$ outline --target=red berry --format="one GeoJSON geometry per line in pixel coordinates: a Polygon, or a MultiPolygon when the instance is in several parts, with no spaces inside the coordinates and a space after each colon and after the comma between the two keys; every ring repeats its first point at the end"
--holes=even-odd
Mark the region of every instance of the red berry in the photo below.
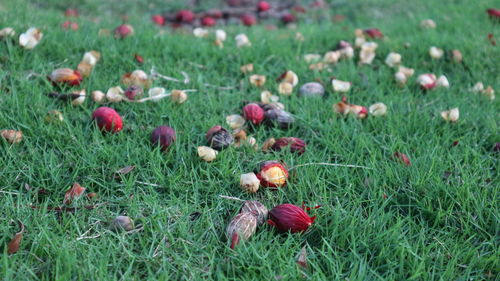
{"type": "Polygon", "coordinates": [[[192,23],[194,20],[195,16],[193,12],[189,10],[182,10],[177,12],[175,18],[177,22],[186,23],[192,23]]]}
{"type": "Polygon", "coordinates": [[[316,216],[311,217],[301,208],[292,204],[283,204],[275,207],[269,212],[269,218],[268,223],[276,228],[279,232],[286,232],[290,231],[292,233],[303,232],[307,230],[312,224],[315,220],[316,216]]]}
{"type": "Polygon", "coordinates": [[[166,151],[170,145],[176,140],[176,134],[174,129],[170,127],[166,126],[160,126],[156,128],[152,131],[151,138],[151,142],[152,142],[154,146],[160,145],[161,149],[161,150],[166,151]]]}
{"type": "Polygon", "coordinates": [[[269,10],[271,6],[270,5],[267,1],[261,1],[257,4],[257,8],[258,12],[265,12],[269,10]]]}
{"type": "Polygon", "coordinates": [[[245,119],[249,121],[255,125],[259,125],[264,119],[265,114],[264,110],[257,104],[255,103],[251,103],[246,105],[243,109],[243,115],[245,119]]]}
{"type": "Polygon", "coordinates": [[[163,16],[158,14],[156,14],[151,17],[153,18],[151,18],[154,23],[160,26],[163,26],[165,24],[165,20],[163,16]]]}
{"type": "Polygon", "coordinates": [[[281,19],[284,24],[288,24],[296,21],[296,17],[292,14],[288,13],[284,15],[283,15],[281,19]]]}
{"type": "Polygon", "coordinates": [[[201,19],[201,25],[203,26],[210,27],[216,25],[216,20],[214,18],[207,16],[206,16],[201,19]]]}
{"type": "Polygon", "coordinates": [[[92,119],[97,123],[97,125],[101,131],[116,133],[122,130],[123,126],[122,120],[120,116],[114,109],[107,107],[99,107],[94,111],[92,115],[92,119]]]}
{"type": "Polygon", "coordinates": [[[256,19],[253,15],[247,14],[245,14],[240,17],[240,18],[242,22],[245,26],[252,26],[256,24],[256,19]]]}

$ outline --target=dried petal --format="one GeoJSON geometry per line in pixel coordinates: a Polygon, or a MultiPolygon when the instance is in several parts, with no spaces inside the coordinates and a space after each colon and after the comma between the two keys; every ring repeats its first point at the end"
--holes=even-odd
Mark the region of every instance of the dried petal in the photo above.
{"type": "Polygon", "coordinates": [[[255,75],[251,75],[249,78],[250,83],[258,87],[260,87],[264,85],[266,81],[266,77],[264,75],[260,75],[254,74],[255,75]]]}
{"type": "Polygon", "coordinates": [[[245,174],[240,175],[240,185],[241,189],[249,193],[255,193],[259,190],[260,181],[254,173],[249,173],[245,174]]]}
{"type": "Polygon", "coordinates": [[[96,90],[98,91],[93,91],[91,94],[92,100],[97,103],[101,103],[105,101],[106,95],[101,91],[100,91],[96,90]]]}
{"type": "Polygon", "coordinates": [[[395,152],[393,155],[393,158],[401,162],[407,166],[411,166],[411,164],[410,160],[407,155],[399,152],[395,152]]]}
{"type": "Polygon", "coordinates": [[[171,94],[171,98],[173,102],[177,104],[181,104],[185,102],[186,101],[188,97],[185,91],[179,90],[172,90],[171,94]]]}
{"type": "Polygon", "coordinates": [[[122,82],[126,87],[134,85],[139,86],[142,88],[149,88],[151,85],[151,80],[149,79],[147,74],[142,70],[134,70],[134,71],[130,73],[126,73],[122,78],[122,82]]]}
{"type": "Polygon", "coordinates": [[[16,33],[14,29],[10,27],[5,27],[0,30],[0,38],[9,37],[14,36],[16,33]]]}
{"type": "Polygon", "coordinates": [[[372,29],[367,29],[363,31],[368,37],[375,39],[383,38],[384,36],[378,28],[370,28],[372,29]]]}
{"type": "Polygon", "coordinates": [[[463,59],[463,57],[462,53],[458,50],[454,49],[456,50],[452,50],[452,57],[453,61],[457,63],[461,63],[463,59]]]}
{"type": "Polygon", "coordinates": [[[7,252],[9,255],[12,254],[16,253],[20,248],[21,240],[22,242],[23,234],[25,229],[24,224],[20,221],[18,221],[18,224],[20,229],[10,241],[7,245],[7,252]]]}
{"type": "Polygon", "coordinates": [[[409,78],[414,75],[414,69],[405,67],[403,66],[399,66],[399,67],[398,71],[402,73],[407,77],[405,78],[409,78]]]}
{"type": "Polygon", "coordinates": [[[65,83],[72,86],[80,84],[83,78],[79,71],[74,70],[69,68],[61,68],[54,70],[48,77],[48,78],[51,82],[55,84],[60,83],[65,83]]]}
{"type": "Polygon", "coordinates": [[[439,77],[436,82],[436,86],[438,87],[442,87],[449,88],[450,86],[448,79],[447,80],[446,76],[443,75],[439,77]]]}
{"type": "Polygon", "coordinates": [[[79,199],[84,192],[85,192],[86,188],[82,187],[79,183],[74,183],[72,187],[66,191],[63,201],[63,204],[70,204],[75,200],[79,199]]]}
{"type": "Polygon", "coordinates": [[[0,133],[1,136],[7,141],[12,144],[15,144],[21,142],[23,138],[23,134],[22,131],[10,130],[1,130],[0,133]]]}
{"type": "Polygon", "coordinates": [[[124,100],[125,98],[123,94],[124,92],[121,87],[118,86],[116,87],[109,88],[106,94],[106,99],[111,102],[120,102],[124,100]]]}
{"type": "Polygon", "coordinates": [[[28,49],[32,49],[38,45],[43,36],[42,32],[38,29],[33,27],[28,29],[25,33],[22,33],[19,37],[19,43],[23,48],[28,49]]]}
{"type": "Polygon", "coordinates": [[[271,149],[271,148],[275,143],[276,142],[275,138],[270,138],[268,139],[264,142],[262,147],[262,151],[266,152],[271,149]]]}
{"type": "Polygon", "coordinates": [[[243,65],[240,67],[240,71],[245,74],[246,74],[250,73],[254,71],[254,67],[253,64],[245,64],[247,65],[243,65]]]}
{"type": "Polygon", "coordinates": [[[396,81],[401,85],[405,85],[407,81],[407,79],[406,75],[402,72],[396,72],[394,76],[396,81]]]}

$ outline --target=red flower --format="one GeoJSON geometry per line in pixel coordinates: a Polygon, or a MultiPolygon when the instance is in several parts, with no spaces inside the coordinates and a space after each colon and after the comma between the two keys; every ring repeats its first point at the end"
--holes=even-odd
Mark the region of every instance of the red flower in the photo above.
{"type": "Polygon", "coordinates": [[[311,217],[301,208],[292,204],[283,204],[275,207],[269,212],[269,217],[268,224],[275,227],[279,232],[286,232],[290,231],[292,233],[303,232],[307,230],[313,223],[316,217],[316,216],[311,217]]]}

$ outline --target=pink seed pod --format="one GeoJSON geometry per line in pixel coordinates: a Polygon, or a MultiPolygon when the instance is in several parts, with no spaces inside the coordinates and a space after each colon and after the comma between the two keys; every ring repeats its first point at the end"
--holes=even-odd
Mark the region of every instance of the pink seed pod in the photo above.
{"type": "Polygon", "coordinates": [[[265,112],[264,111],[258,104],[254,103],[251,103],[246,105],[243,109],[243,115],[245,119],[249,121],[253,124],[255,125],[259,125],[264,119],[265,112]]]}
{"type": "Polygon", "coordinates": [[[116,133],[122,130],[123,124],[121,117],[114,109],[107,107],[99,107],[94,111],[92,115],[92,119],[97,123],[97,125],[101,131],[116,133]]]}
{"type": "Polygon", "coordinates": [[[311,217],[301,208],[292,204],[283,204],[275,207],[269,212],[269,217],[268,224],[276,228],[280,232],[286,232],[290,231],[292,233],[303,232],[307,230],[313,223],[316,217],[316,216],[311,217]]]}
{"type": "Polygon", "coordinates": [[[131,35],[134,33],[134,30],[132,26],[128,24],[123,24],[114,29],[114,34],[115,38],[117,38],[122,39],[131,35]]]}

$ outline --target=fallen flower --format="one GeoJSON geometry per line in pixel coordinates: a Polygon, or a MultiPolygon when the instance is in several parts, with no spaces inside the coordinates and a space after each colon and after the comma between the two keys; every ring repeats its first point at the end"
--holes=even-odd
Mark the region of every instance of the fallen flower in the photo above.
{"type": "Polygon", "coordinates": [[[176,139],[176,134],[174,129],[168,126],[159,126],[153,130],[151,134],[151,141],[154,146],[160,146],[162,151],[166,151],[172,144],[176,139]]]}
{"type": "Polygon", "coordinates": [[[63,114],[60,111],[56,110],[50,110],[45,117],[45,121],[49,123],[62,123],[64,120],[63,114]]]}
{"type": "Polygon", "coordinates": [[[209,33],[209,30],[204,28],[199,27],[194,29],[193,30],[193,35],[198,38],[203,38],[208,37],[209,33]]]}
{"type": "Polygon", "coordinates": [[[401,55],[397,53],[391,52],[391,54],[390,52],[386,58],[385,63],[390,67],[394,67],[398,66],[401,62],[401,55]]]}
{"type": "Polygon", "coordinates": [[[279,97],[274,95],[269,91],[264,91],[262,92],[261,93],[261,102],[265,104],[275,103],[279,101],[279,97]]]}
{"type": "Polygon", "coordinates": [[[234,140],[231,134],[225,129],[219,125],[216,125],[209,129],[206,134],[206,140],[210,147],[220,151],[230,146],[234,141],[234,140]]]}
{"type": "Polygon", "coordinates": [[[9,255],[12,254],[16,253],[20,249],[20,245],[22,241],[23,235],[25,228],[24,224],[20,221],[18,219],[18,224],[20,229],[14,236],[7,245],[7,252],[9,255]]]}
{"type": "Polygon", "coordinates": [[[81,105],[85,102],[86,96],[86,90],[84,89],[80,90],[77,90],[72,92],[71,94],[77,98],[72,99],[71,103],[73,106],[77,106],[81,105]]]}
{"type": "Polygon", "coordinates": [[[54,84],[60,84],[64,83],[69,85],[71,86],[80,85],[81,81],[83,80],[82,76],[79,71],[68,68],[61,68],[54,70],[48,77],[49,81],[50,81],[54,84]]]}
{"type": "Polygon", "coordinates": [[[171,99],[174,103],[179,104],[181,104],[185,102],[188,98],[188,96],[186,92],[182,90],[172,90],[171,93],[171,99]]]}
{"type": "Polygon", "coordinates": [[[33,27],[28,29],[25,33],[22,33],[19,37],[19,43],[23,48],[28,49],[32,49],[38,45],[41,40],[43,36],[43,33],[38,29],[33,27]]]}
{"type": "Polygon", "coordinates": [[[337,80],[339,79],[333,79],[331,83],[334,90],[334,91],[338,92],[345,93],[349,91],[351,86],[351,83],[347,81],[337,80]]]}
{"type": "Polygon", "coordinates": [[[449,88],[450,86],[448,79],[447,80],[446,76],[442,75],[437,79],[436,84],[436,86],[439,87],[449,88]]]}
{"type": "Polygon", "coordinates": [[[249,173],[245,174],[240,175],[240,185],[241,189],[249,193],[256,193],[258,190],[260,185],[260,181],[255,174],[256,173],[249,173]]]}
{"type": "Polygon", "coordinates": [[[369,111],[370,115],[377,117],[386,115],[387,113],[387,106],[383,103],[375,103],[369,107],[369,111]]]}
{"type": "Polygon", "coordinates": [[[251,103],[246,105],[243,109],[243,115],[245,119],[255,125],[259,125],[264,119],[264,111],[258,104],[254,103],[251,103]]]}
{"type": "Polygon", "coordinates": [[[282,187],[286,185],[289,174],[287,169],[283,165],[277,161],[265,161],[260,164],[260,170],[256,175],[260,181],[262,186],[269,187],[282,187]]]}
{"type": "Polygon", "coordinates": [[[180,23],[184,23],[188,24],[193,22],[195,18],[195,16],[193,12],[189,10],[179,10],[175,15],[175,20],[180,23]]]}
{"type": "Polygon", "coordinates": [[[325,89],[324,89],[323,85],[317,82],[310,82],[303,85],[299,88],[299,96],[306,97],[323,97],[325,93],[325,89]]]}
{"type": "Polygon", "coordinates": [[[254,67],[253,64],[245,64],[247,65],[243,65],[240,67],[240,71],[245,74],[246,74],[250,73],[254,71],[254,67]]]}
{"type": "Polygon", "coordinates": [[[238,34],[235,38],[236,44],[238,48],[245,47],[250,47],[251,45],[251,43],[247,36],[244,34],[238,34]]]}
{"type": "Polygon", "coordinates": [[[277,78],[277,81],[285,82],[289,83],[294,87],[298,84],[299,80],[297,74],[294,72],[290,70],[288,70],[283,73],[277,78]]]}
{"type": "Polygon", "coordinates": [[[433,74],[421,74],[417,79],[417,84],[418,82],[423,90],[428,90],[432,89],[436,86],[437,80],[435,75],[433,74]]]}
{"type": "Polygon", "coordinates": [[[240,19],[243,25],[248,26],[252,26],[256,24],[257,22],[256,18],[253,15],[249,14],[245,14],[241,16],[240,19]]]}
{"type": "Polygon", "coordinates": [[[463,59],[462,53],[459,50],[455,49],[453,51],[452,49],[452,53],[451,51],[453,61],[457,63],[461,63],[463,59]]]}
{"type": "Polygon", "coordinates": [[[12,144],[15,144],[21,142],[23,138],[23,134],[22,131],[12,130],[1,130],[0,133],[1,137],[7,141],[12,144]]]}
{"type": "Polygon", "coordinates": [[[291,153],[297,153],[300,155],[304,153],[306,148],[306,143],[302,139],[294,137],[284,137],[275,140],[273,145],[269,148],[272,150],[277,151],[281,151],[281,150],[289,147],[291,153]]]}
{"type": "Polygon", "coordinates": [[[293,92],[293,85],[291,83],[285,82],[280,82],[278,86],[278,93],[286,96],[290,96],[293,92]]]}
{"type": "Polygon", "coordinates": [[[134,223],[132,219],[130,217],[126,216],[118,216],[112,221],[111,225],[111,229],[115,231],[125,230],[126,231],[130,231],[134,229],[134,223]]]}
{"type": "Polygon", "coordinates": [[[205,161],[210,162],[216,159],[216,157],[218,153],[219,152],[209,147],[204,146],[200,146],[197,150],[198,152],[198,156],[201,158],[205,161]]]}
{"type": "Polygon", "coordinates": [[[99,107],[94,111],[92,115],[92,119],[97,123],[97,125],[101,131],[116,133],[122,130],[123,126],[123,122],[120,115],[113,109],[108,107],[99,107]]]}
{"type": "Polygon", "coordinates": [[[61,26],[62,28],[68,30],[66,29],[70,29],[74,31],[75,31],[79,29],[78,23],[70,21],[66,21],[61,24],[61,26]]]}
{"type": "Polygon", "coordinates": [[[454,108],[446,111],[442,111],[440,114],[441,116],[445,121],[454,122],[458,121],[459,117],[459,110],[458,108],[454,108]]]}
{"type": "Polygon", "coordinates": [[[432,29],[436,28],[436,23],[431,19],[426,19],[421,21],[420,26],[424,28],[432,29]]]}
{"type": "Polygon", "coordinates": [[[325,63],[332,64],[336,64],[341,57],[341,52],[339,51],[332,51],[325,53],[325,55],[323,57],[323,62],[325,63]]]}
{"type": "Polygon", "coordinates": [[[126,73],[126,74],[122,76],[122,82],[126,87],[134,85],[139,86],[143,88],[149,88],[151,85],[151,79],[149,79],[147,74],[142,70],[134,70],[134,71],[130,73],[126,73]]]}
{"type": "Polygon", "coordinates": [[[151,20],[156,24],[160,26],[166,25],[165,24],[165,19],[162,15],[158,14],[154,14],[156,15],[152,15],[151,20]]]}
{"type": "Polygon", "coordinates": [[[243,127],[245,123],[245,119],[240,115],[236,114],[234,114],[226,117],[226,122],[232,130],[237,129],[243,127]]]}
{"type": "Polygon", "coordinates": [[[269,213],[269,217],[268,224],[276,228],[281,233],[290,231],[291,233],[304,232],[312,225],[315,220],[316,216],[311,217],[301,208],[297,206],[290,204],[282,204],[273,208],[269,213]]]}
{"type": "Polygon", "coordinates": [[[63,204],[70,204],[75,200],[79,199],[85,191],[87,189],[83,187],[78,183],[74,183],[72,187],[66,191],[63,201],[63,204]]]}
{"type": "Polygon", "coordinates": [[[341,58],[346,58],[348,59],[353,57],[354,55],[354,50],[349,42],[341,40],[337,45],[336,50],[340,52],[341,58]]]}
{"type": "Polygon", "coordinates": [[[123,39],[131,35],[133,35],[134,31],[133,27],[131,25],[127,24],[123,24],[114,29],[114,34],[115,38],[123,39]]]}
{"type": "Polygon", "coordinates": [[[305,54],[304,57],[303,57],[306,63],[310,63],[317,62],[321,60],[321,55],[319,54],[305,54]]]}
{"type": "Polygon", "coordinates": [[[106,95],[101,91],[95,90],[97,91],[92,91],[91,96],[92,100],[97,103],[101,103],[105,101],[106,95]]]}
{"type": "Polygon", "coordinates": [[[500,9],[499,9],[489,8],[491,9],[487,9],[487,12],[490,18],[494,20],[500,20],[500,9]]]}
{"type": "Polygon", "coordinates": [[[384,36],[381,31],[377,28],[373,28],[369,29],[365,29],[363,32],[369,37],[373,39],[379,39],[384,37],[384,36]]]}
{"type": "Polygon", "coordinates": [[[0,30],[0,38],[9,37],[11,37],[15,35],[16,33],[14,29],[10,27],[5,27],[0,30]]]}
{"type": "Polygon", "coordinates": [[[410,160],[407,155],[399,152],[395,152],[393,155],[393,158],[400,161],[401,162],[407,166],[411,166],[411,164],[410,160]]]}
{"type": "Polygon", "coordinates": [[[251,75],[249,78],[250,83],[258,87],[260,87],[264,85],[266,81],[266,77],[264,75],[260,75],[254,74],[255,75],[251,75]]]}
{"type": "Polygon", "coordinates": [[[106,99],[110,102],[120,102],[124,100],[125,100],[124,92],[122,88],[118,86],[114,87],[109,88],[106,94],[106,99]]]}
{"type": "Polygon", "coordinates": [[[439,59],[443,56],[444,52],[443,50],[434,46],[432,46],[429,50],[429,52],[430,56],[434,59],[439,59]]]}
{"type": "Polygon", "coordinates": [[[362,64],[371,64],[374,59],[376,55],[375,51],[377,50],[378,44],[374,42],[366,42],[361,46],[361,50],[359,56],[360,60],[359,63],[362,64]]]}

